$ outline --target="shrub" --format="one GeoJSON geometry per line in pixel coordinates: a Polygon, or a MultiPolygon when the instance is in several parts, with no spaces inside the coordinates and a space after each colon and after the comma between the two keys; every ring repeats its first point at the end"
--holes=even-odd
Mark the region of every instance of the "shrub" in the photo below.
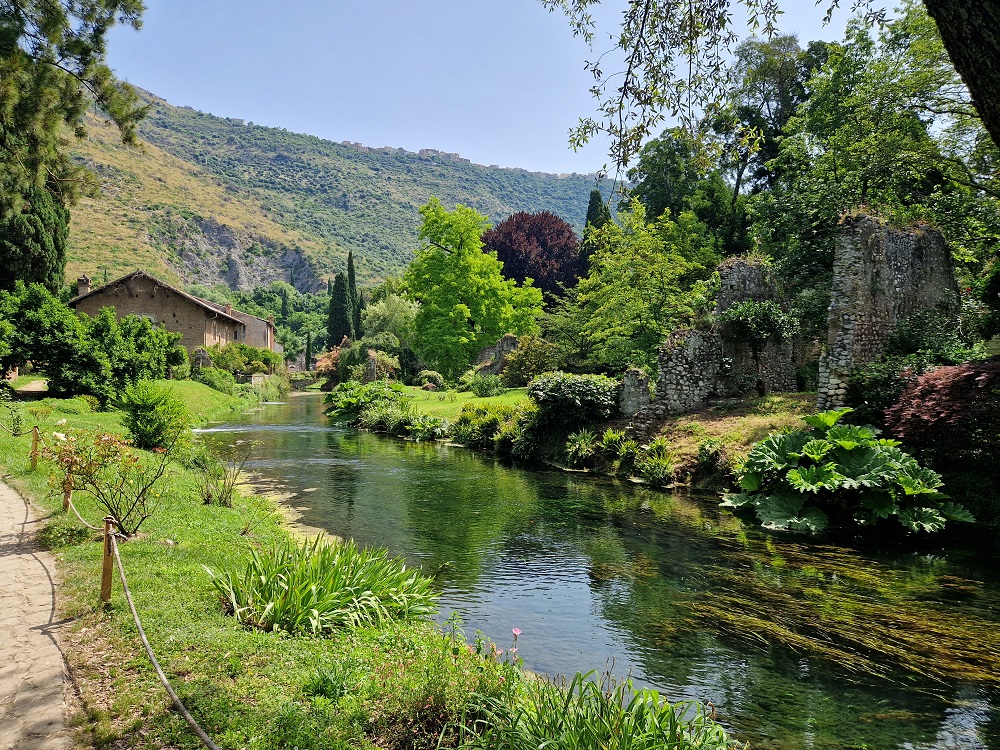
{"type": "Polygon", "coordinates": [[[508,355],[506,365],[502,374],[504,384],[508,387],[520,387],[525,386],[534,378],[539,375],[553,370],[557,367],[559,347],[537,336],[527,335],[519,339],[517,348],[508,355]]]}
{"type": "Polygon", "coordinates": [[[738,477],[742,493],[726,496],[723,506],[753,508],[765,528],[816,531],[826,528],[832,516],[834,521],[852,520],[859,525],[869,525],[894,516],[908,531],[936,531],[944,527],[946,520],[973,521],[968,511],[939,492],[942,482],[938,473],[922,467],[893,440],[878,439],[873,428],[837,424],[852,409],[844,408],[802,418],[813,429],[772,435],[753,446],[738,477]]]}
{"type": "Polygon", "coordinates": [[[638,460],[638,469],[642,477],[651,484],[664,486],[673,482],[676,471],[676,464],[673,456],[665,456],[645,455],[638,460]]]}
{"type": "Polygon", "coordinates": [[[452,426],[452,436],[458,442],[468,446],[485,450],[493,450],[496,446],[496,439],[502,427],[518,414],[518,407],[512,405],[493,402],[487,403],[464,404],[462,410],[452,426]]]}
{"type": "Polygon", "coordinates": [[[235,378],[231,372],[218,368],[213,367],[211,368],[200,368],[192,375],[192,379],[208,386],[227,395],[234,395],[237,391],[235,378]]]}
{"type": "Polygon", "coordinates": [[[409,428],[415,415],[409,402],[386,400],[380,400],[362,408],[356,421],[357,426],[375,432],[382,432],[396,436],[403,436],[409,434],[409,428]]]}
{"type": "Polygon", "coordinates": [[[416,376],[417,385],[422,386],[428,383],[432,383],[437,388],[442,390],[445,386],[444,378],[439,372],[432,370],[421,370],[416,376]]]}
{"type": "Polygon", "coordinates": [[[405,393],[402,386],[379,379],[366,384],[353,380],[338,385],[323,399],[327,407],[326,414],[335,419],[349,422],[358,418],[363,410],[385,402],[402,406],[408,404],[410,399],[405,393]]]}
{"type": "Polygon", "coordinates": [[[506,391],[501,375],[476,375],[470,382],[470,388],[474,395],[481,398],[500,396],[506,391]]]}
{"type": "Polygon", "coordinates": [[[597,450],[597,436],[590,430],[586,428],[573,433],[568,436],[565,450],[567,460],[571,466],[586,466],[595,455],[597,450]]]}
{"type": "Polygon", "coordinates": [[[149,381],[143,381],[126,389],[118,405],[123,412],[122,422],[136,447],[146,450],[169,447],[186,437],[189,424],[189,417],[183,401],[170,390],[149,381]]]}
{"type": "Polygon", "coordinates": [[[407,427],[410,437],[417,441],[439,439],[446,437],[449,433],[450,429],[450,425],[448,421],[443,418],[435,416],[418,414],[411,417],[407,427]]]}
{"type": "Polygon", "coordinates": [[[594,424],[608,418],[617,406],[617,381],[602,375],[573,375],[558,371],[537,376],[528,387],[528,395],[538,406],[538,424],[543,425],[552,425],[568,430],[574,430],[594,424]]]}
{"type": "Polygon", "coordinates": [[[851,421],[861,424],[873,424],[881,427],[885,426],[885,411],[897,402],[907,386],[930,367],[928,359],[919,353],[914,355],[885,357],[861,366],[852,373],[848,380],[845,402],[854,409],[851,421]]]}
{"type": "Polygon", "coordinates": [[[85,491],[92,495],[106,514],[114,518],[115,527],[126,536],[133,536],[158,506],[159,494],[153,490],[165,472],[171,453],[162,449],[156,456],[144,455],[132,448],[129,441],[110,433],[91,434],[83,432],[71,432],[51,446],[44,449],[43,455],[56,463],[64,475],[53,482],[63,488],[69,481],[74,491],[85,491]]]}
{"type": "Polygon", "coordinates": [[[328,635],[340,628],[382,624],[390,620],[424,619],[436,611],[432,580],[417,572],[408,570],[401,559],[389,558],[385,549],[361,549],[352,541],[329,541],[318,537],[300,545],[288,540],[266,552],[252,550],[252,557],[241,578],[234,571],[209,572],[214,585],[221,595],[224,608],[246,627],[269,631],[280,630],[295,634],[328,635]]]}
{"type": "Polygon", "coordinates": [[[916,448],[940,470],[994,474],[1000,454],[1000,359],[939,368],[914,380],[903,393],[898,403],[886,412],[886,422],[892,434],[909,446],[916,448]]]}

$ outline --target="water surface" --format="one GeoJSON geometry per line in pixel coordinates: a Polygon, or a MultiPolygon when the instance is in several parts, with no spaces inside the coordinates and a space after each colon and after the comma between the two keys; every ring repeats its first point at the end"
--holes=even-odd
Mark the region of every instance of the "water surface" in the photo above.
{"type": "Polygon", "coordinates": [[[503,649],[510,645],[512,627],[520,628],[519,651],[527,668],[552,675],[612,667],[674,700],[710,701],[736,736],[757,748],[826,748],[999,750],[1000,591],[997,560],[981,553],[934,548],[877,555],[761,534],[718,509],[714,500],[686,498],[572,474],[522,471],[461,448],[394,440],[328,424],[317,396],[304,396],[260,408],[200,433],[204,441],[220,446],[239,440],[260,441],[248,468],[266,485],[281,490],[302,524],[387,549],[434,575],[441,592],[441,619],[459,611],[469,637],[479,629],[503,649]]]}

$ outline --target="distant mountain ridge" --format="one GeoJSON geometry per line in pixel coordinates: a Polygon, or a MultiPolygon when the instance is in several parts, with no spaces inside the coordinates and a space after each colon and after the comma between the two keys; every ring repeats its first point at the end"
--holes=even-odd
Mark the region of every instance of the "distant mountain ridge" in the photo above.
{"type": "Polygon", "coordinates": [[[72,210],[68,277],[85,272],[98,281],[141,267],[181,285],[195,283],[243,288],[285,279],[304,291],[321,289],[329,275],[345,269],[348,250],[353,250],[361,280],[372,280],[401,272],[418,246],[419,207],[436,195],[446,207],[462,202],[488,216],[494,225],[516,211],[551,211],[581,231],[596,175],[557,175],[475,164],[457,154],[427,148],[414,153],[395,147],[372,147],[346,141],[339,143],[174,106],[148,93],[150,111],[140,130],[145,148],[138,150],[120,146],[111,127],[95,121],[87,139],[79,144],[79,158],[99,176],[103,196],[83,201],[72,210]]]}

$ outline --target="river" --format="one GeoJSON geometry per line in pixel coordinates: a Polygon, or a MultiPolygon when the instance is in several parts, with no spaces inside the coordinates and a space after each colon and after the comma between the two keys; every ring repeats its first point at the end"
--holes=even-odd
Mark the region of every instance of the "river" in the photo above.
{"type": "Polygon", "coordinates": [[[671,700],[710,701],[736,737],[759,749],[1000,750],[1000,560],[983,552],[927,546],[876,553],[763,534],[719,509],[714,498],[691,498],[574,474],[522,471],[459,447],[395,440],[328,424],[319,396],[305,395],[262,407],[200,432],[202,440],[216,447],[242,439],[259,442],[247,468],[260,484],[285,494],[284,503],[301,525],[388,549],[435,577],[441,592],[441,620],[457,610],[470,639],[478,629],[502,648],[510,646],[512,628],[520,628],[519,653],[527,669],[552,675],[611,668],[620,677],[630,673],[638,684],[657,688],[671,700]]]}

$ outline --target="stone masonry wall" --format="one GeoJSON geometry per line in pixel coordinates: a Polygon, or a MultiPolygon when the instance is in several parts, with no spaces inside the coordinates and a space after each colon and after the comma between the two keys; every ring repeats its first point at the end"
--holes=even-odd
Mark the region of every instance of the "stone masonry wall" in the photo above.
{"type": "Polygon", "coordinates": [[[938,310],[946,314],[957,313],[959,298],[950,251],[941,233],[922,223],[904,230],[894,229],[874,218],[862,215],[844,221],[836,243],[827,350],[821,358],[818,391],[818,409],[828,409],[843,405],[848,376],[858,367],[876,359],[883,353],[887,339],[897,325],[915,313],[928,310],[938,310]]]}

